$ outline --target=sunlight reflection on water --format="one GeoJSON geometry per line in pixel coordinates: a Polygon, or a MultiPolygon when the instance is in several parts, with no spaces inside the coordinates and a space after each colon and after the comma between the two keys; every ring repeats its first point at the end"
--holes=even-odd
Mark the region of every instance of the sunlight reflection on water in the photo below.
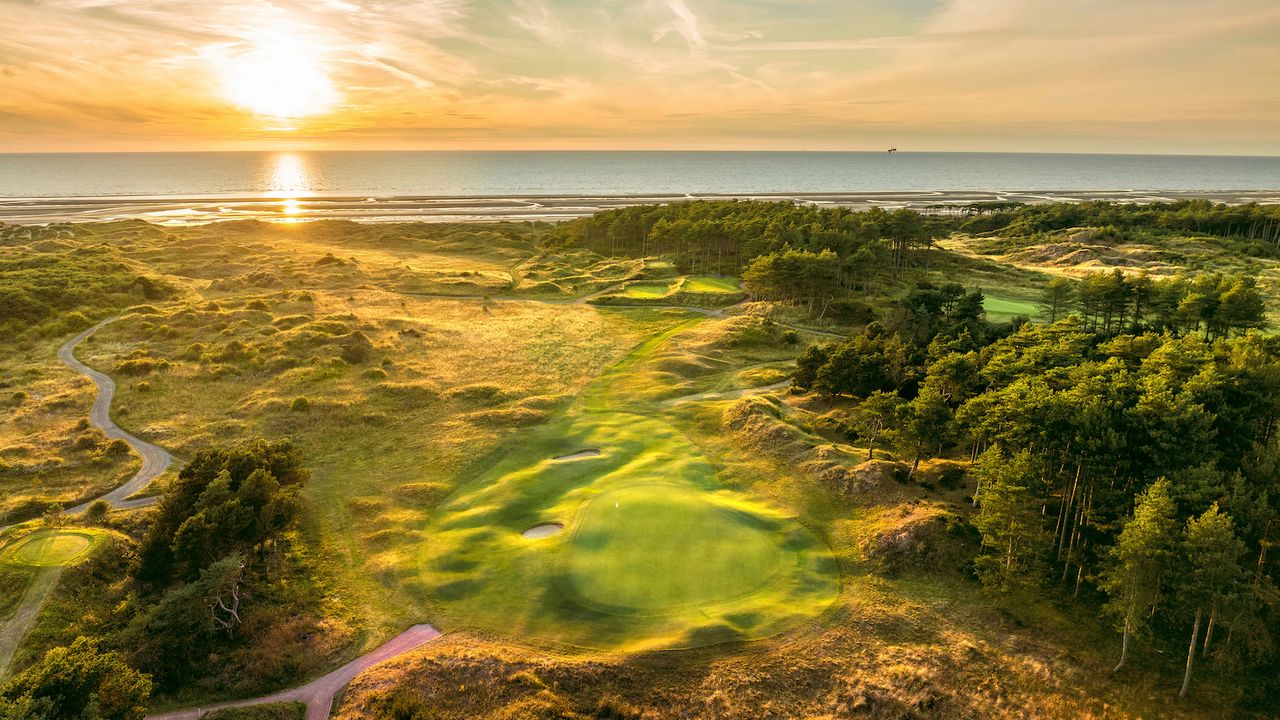
{"type": "Polygon", "coordinates": [[[303,156],[295,153],[277,153],[273,159],[270,178],[267,184],[267,197],[283,199],[279,212],[287,216],[296,216],[302,213],[304,209],[298,198],[312,196],[311,173],[303,156]]]}

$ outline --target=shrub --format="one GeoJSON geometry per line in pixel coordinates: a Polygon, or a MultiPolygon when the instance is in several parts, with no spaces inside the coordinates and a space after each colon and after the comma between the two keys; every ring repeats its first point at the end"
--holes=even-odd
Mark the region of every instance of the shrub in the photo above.
{"type": "Polygon", "coordinates": [[[76,438],[72,445],[75,450],[82,451],[96,450],[100,443],[99,437],[93,434],[83,434],[76,438]]]}
{"type": "Polygon", "coordinates": [[[100,523],[105,520],[111,508],[110,504],[105,500],[99,499],[92,502],[87,509],[85,515],[86,519],[93,523],[100,523]]]}
{"type": "Polygon", "coordinates": [[[309,399],[301,396],[295,398],[290,405],[290,410],[293,412],[309,412],[311,405],[309,399]]]}
{"type": "Polygon", "coordinates": [[[368,360],[374,349],[371,341],[359,330],[341,338],[341,355],[343,360],[351,364],[361,364],[368,360]]]}
{"type": "Polygon", "coordinates": [[[118,373],[126,375],[144,375],[149,374],[154,371],[168,369],[170,365],[166,360],[159,360],[147,357],[142,357],[125,360],[117,364],[116,369],[118,373]]]}

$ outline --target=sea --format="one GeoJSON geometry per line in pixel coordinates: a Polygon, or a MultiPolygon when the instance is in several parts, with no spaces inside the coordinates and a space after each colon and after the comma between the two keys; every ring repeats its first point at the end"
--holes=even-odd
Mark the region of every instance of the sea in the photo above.
{"type": "Polygon", "coordinates": [[[1151,202],[1201,197],[1223,202],[1280,202],[1280,157],[1066,154],[891,152],[759,152],[449,151],[379,152],[293,151],[269,152],[0,154],[0,222],[27,223],[138,218],[169,224],[252,218],[294,222],[326,218],[373,220],[560,220],[622,205],[723,197],[781,199],[802,203],[854,207],[946,207],[984,201],[1048,202],[1093,199],[1151,202]]]}

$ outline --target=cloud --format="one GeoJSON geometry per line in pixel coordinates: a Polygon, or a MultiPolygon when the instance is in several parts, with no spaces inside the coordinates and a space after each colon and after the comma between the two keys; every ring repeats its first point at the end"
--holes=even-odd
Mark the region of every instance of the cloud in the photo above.
{"type": "Polygon", "coordinates": [[[0,0],[0,12],[15,31],[0,36],[0,132],[6,149],[55,149],[108,139],[127,147],[254,145],[264,138],[263,121],[228,104],[216,58],[248,53],[282,33],[306,46],[341,95],[332,112],[299,121],[296,137],[343,147],[374,144],[498,146],[592,146],[878,147],[884,141],[920,149],[1113,149],[1118,144],[1192,152],[1279,153],[1280,7],[1272,0],[1073,0],[926,0],[892,3],[875,0],[242,0],[203,4],[176,0],[0,0]]]}

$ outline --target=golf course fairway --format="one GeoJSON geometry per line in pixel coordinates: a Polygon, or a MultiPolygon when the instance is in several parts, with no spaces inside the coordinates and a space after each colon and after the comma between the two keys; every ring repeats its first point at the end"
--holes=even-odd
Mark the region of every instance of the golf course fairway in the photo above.
{"type": "Polygon", "coordinates": [[[796,520],[752,498],[721,486],[716,468],[682,432],[653,408],[637,406],[625,369],[662,343],[650,340],[581,394],[579,404],[558,419],[513,438],[505,453],[485,471],[459,489],[437,511],[423,533],[420,580],[443,626],[466,627],[549,642],[602,649],[645,650],[689,647],[772,636],[817,615],[831,603],[840,589],[836,564],[826,544],[796,520]],[[542,524],[562,524],[565,531],[532,541],[521,533],[542,524]],[[598,449],[598,455],[573,456],[584,448],[598,449]]]}

